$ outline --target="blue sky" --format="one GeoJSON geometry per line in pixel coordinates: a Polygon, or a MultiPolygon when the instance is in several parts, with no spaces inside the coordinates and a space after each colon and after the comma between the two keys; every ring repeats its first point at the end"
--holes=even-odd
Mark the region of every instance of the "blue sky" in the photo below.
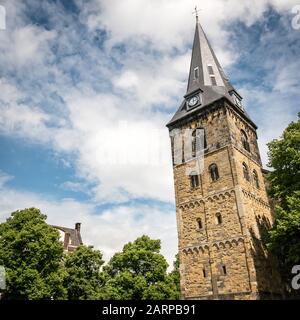
{"type": "MultiPolygon", "coordinates": [[[[195,23],[192,13],[196,1],[170,0],[135,0],[113,1],[89,0],[47,1],[29,0],[20,2],[15,0],[0,1],[6,10],[6,29],[0,31],[0,221],[5,220],[13,210],[33,206],[40,207],[47,216],[49,223],[71,226],[78,221],[82,222],[83,241],[102,250],[107,258],[129,241],[144,233],[162,240],[163,252],[170,262],[177,250],[177,238],[169,139],[165,125],[178,107],[185,92],[195,23]]],[[[264,164],[268,161],[266,143],[279,136],[288,123],[295,119],[299,110],[300,30],[292,29],[293,9],[298,1],[268,0],[236,1],[201,1],[201,22],[219,59],[231,81],[244,98],[244,104],[253,121],[258,125],[259,144],[264,164]]]]}

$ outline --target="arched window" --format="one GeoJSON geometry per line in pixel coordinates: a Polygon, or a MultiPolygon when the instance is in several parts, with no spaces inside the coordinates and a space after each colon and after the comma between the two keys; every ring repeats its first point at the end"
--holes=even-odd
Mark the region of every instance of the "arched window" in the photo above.
{"type": "Polygon", "coordinates": [[[190,184],[192,189],[199,187],[200,184],[199,177],[195,172],[192,172],[190,175],[190,184]]]}
{"type": "Polygon", "coordinates": [[[206,270],[207,269],[203,268],[203,276],[205,279],[207,275],[206,274],[206,270]]]}
{"type": "Polygon", "coordinates": [[[253,170],[253,180],[256,187],[259,188],[260,187],[259,184],[258,175],[256,171],[257,170],[253,170]]]}
{"type": "Polygon", "coordinates": [[[219,175],[218,168],[216,164],[212,164],[209,166],[209,170],[212,181],[215,181],[219,179],[219,175]]]}
{"type": "Polygon", "coordinates": [[[248,181],[250,180],[248,167],[244,162],[243,165],[243,174],[244,178],[248,181]]]}
{"type": "Polygon", "coordinates": [[[250,151],[250,144],[249,146],[248,138],[245,132],[246,131],[241,130],[241,141],[244,149],[248,151],[249,153],[250,151]]]}
{"type": "Polygon", "coordinates": [[[197,220],[198,229],[202,229],[203,227],[202,220],[203,219],[199,218],[197,220]]]}
{"type": "Polygon", "coordinates": [[[222,225],[222,217],[221,213],[218,212],[216,215],[216,224],[220,225],[221,223],[222,225]]]}

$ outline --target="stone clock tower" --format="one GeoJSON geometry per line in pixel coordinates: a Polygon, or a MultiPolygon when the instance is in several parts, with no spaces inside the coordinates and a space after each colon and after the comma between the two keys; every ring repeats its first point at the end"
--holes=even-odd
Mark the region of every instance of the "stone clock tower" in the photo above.
{"type": "MultiPolygon", "coordinates": [[[[273,224],[273,216],[265,187],[264,176],[257,141],[256,125],[249,117],[242,104],[242,98],[226,77],[197,18],[186,96],[168,125],[172,142],[173,161],[175,156],[181,160],[173,163],[178,233],[182,299],[269,299],[282,297],[281,285],[275,262],[268,255],[261,241],[262,233],[273,224]],[[175,150],[173,133],[182,134],[186,129],[194,130],[201,129],[204,134],[204,164],[202,170],[197,173],[188,173],[187,167],[198,161],[194,151],[188,161],[185,153],[186,145],[179,150],[175,150]]],[[[193,139],[188,142],[182,138],[183,143],[193,143],[193,139]]],[[[191,150],[195,149],[192,144],[191,150]]]]}

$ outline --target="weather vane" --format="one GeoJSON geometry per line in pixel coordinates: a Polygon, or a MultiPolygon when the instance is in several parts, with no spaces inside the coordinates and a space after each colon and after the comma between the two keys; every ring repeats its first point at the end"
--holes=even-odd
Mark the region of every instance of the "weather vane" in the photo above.
{"type": "Polygon", "coordinates": [[[195,11],[192,13],[196,15],[196,21],[198,24],[198,18],[199,18],[198,14],[201,10],[202,9],[197,9],[197,6],[195,6],[195,11]]]}

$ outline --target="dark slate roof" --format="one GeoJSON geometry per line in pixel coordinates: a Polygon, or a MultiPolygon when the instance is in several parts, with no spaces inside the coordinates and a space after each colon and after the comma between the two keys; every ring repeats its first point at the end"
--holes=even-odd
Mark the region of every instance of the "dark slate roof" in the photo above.
{"type": "MultiPolygon", "coordinates": [[[[199,22],[197,20],[193,45],[188,82],[187,91],[183,101],[175,114],[167,126],[170,126],[180,119],[190,115],[192,113],[200,111],[203,108],[221,99],[226,98],[231,105],[236,105],[235,96],[242,100],[242,98],[234,88],[226,76],[199,22]],[[201,92],[201,104],[191,109],[187,109],[187,100],[198,92],[201,92]],[[209,66],[213,71],[213,75],[217,85],[213,85],[211,81],[211,71],[209,71],[209,66]],[[195,78],[194,73],[195,68],[198,68],[198,78],[195,78]]],[[[249,117],[243,109],[239,108],[241,113],[250,121],[249,117]]],[[[254,123],[252,124],[256,127],[254,123]]]]}
{"type": "Polygon", "coordinates": [[[66,233],[70,234],[71,244],[73,246],[78,246],[83,244],[80,232],[78,230],[65,227],[59,226],[53,226],[53,227],[62,231],[65,233],[66,233]]]}

